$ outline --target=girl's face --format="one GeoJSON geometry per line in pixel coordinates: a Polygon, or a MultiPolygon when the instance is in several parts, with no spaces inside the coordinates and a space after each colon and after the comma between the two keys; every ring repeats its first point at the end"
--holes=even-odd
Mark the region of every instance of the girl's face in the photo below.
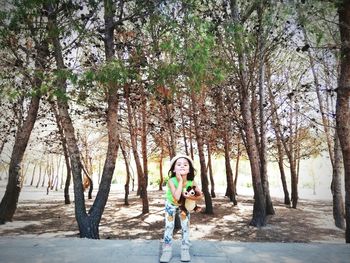
{"type": "Polygon", "coordinates": [[[190,167],[189,162],[186,158],[180,158],[175,161],[174,171],[175,173],[179,173],[181,175],[187,175],[189,172],[190,167]]]}

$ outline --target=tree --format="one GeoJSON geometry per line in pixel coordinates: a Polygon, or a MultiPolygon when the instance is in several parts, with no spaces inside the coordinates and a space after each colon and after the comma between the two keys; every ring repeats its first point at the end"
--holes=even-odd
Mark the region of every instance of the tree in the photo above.
{"type": "Polygon", "coordinates": [[[339,22],[339,28],[341,41],[340,70],[338,82],[337,97],[336,120],[338,134],[343,156],[345,175],[345,199],[346,231],[345,235],[346,243],[350,243],[350,136],[349,138],[350,130],[350,66],[350,45],[349,47],[350,39],[350,0],[344,0],[339,2],[338,6],[339,22]]]}
{"type": "Polygon", "coordinates": [[[259,145],[261,173],[261,179],[263,184],[263,188],[266,200],[266,212],[269,216],[275,214],[271,199],[269,188],[269,184],[267,170],[267,119],[265,111],[266,107],[266,100],[265,73],[266,53],[267,31],[264,27],[264,18],[265,6],[264,2],[260,2],[260,3],[257,9],[258,17],[258,23],[259,27],[257,39],[257,45],[259,65],[258,66],[259,75],[258,79],[259,93],[259,112],[260,126],[259,128],[260,132],[259,145]]]}
{"type": "Polygon", "coordinates": [[[239,93],[240,105],[243,122],[243,128],[246,138],[246,147],[250,162],[254,193],[254,198],[253,217],[250,224],[258,227],[266,225],[266,198],[264,194],[263,183],[261,179],[261,172],[259,152],[257,145],[257,139],[254,130],[253,116],[251,111],[252,105],[251,91],[249,85],[246,67],[247,63],[247,59],[244,52],[242,28],[241,24],[245,21],[240,20],[238,6],[236,0],[231,0],[230,3],[232,23],[234,30],[234,34],[235,48],[237,53],[239,66],[237,70],[239,76],[237,80],[239,93]]]}
{"type": "MultiPolygon", "coordinates": [[[[319,106],[319,112],[321,116],[324,131],[327,144],[328,151],[333,172],[332,177],[331,189],[333,197],[333,212],[336,226],[340,228],[345,228],[344,219],[343,220],[344,215],[343,198],[341,188],[341,175],[339,145],[337,133],[332,128],[333,125],[328,113],[333,111],[327,107],[327,96],[325,99],[321,87],[331,85],[330,80],[326,80],[325,86],[322,82],[323,75],[330,75],[330,69],[325,64],[323,68],[326,72],[319,73],[318,66],[317,57],[323,57],[324,61],[329,59],[321,53],[331,53],[331,50],[324,52],[317,52],[317,50],[309,47],[305,52],[308,57],[316,91],[317,99],[319,106]],[[333,136],[334,140],[331,140],[333,136]]],[[[297,8],[298,19],[299,23],[303,25],[301,30],[303,35],[304,47],[310,46],[329,45],[329,36],[323,36],[327,33],[321,28],[312,28],[313,23],[305,23],[306,19],[303,9],[303,5],[298,3],[297,8]],[[313,35],[307,31],[313,32],[317,37],[315,42],[313,35]],[[308,26],[309,26],[314,30],[309,30],[308,26]],[[324,40],[324,44],[322,40],[324,40]]],[[[327,5],[323,9],[332,11],[334,10],[327,5]]],[[[321,8],[322,13],[326,13],[321,8]]],[[[328,95],[328,91],[325,93],[328,95]]]]}
{"type": "Polygon", "coordinates": [[[67,173],[64,190],[64,194],[65,204],[70,204],[71,202],[70,201],[69,188],[71,180],[71,167],[69,157],[69,153],[67,147],[66,137],[65,137],[61,119],[59,114],[58,111],[56,103],[54,101],[50,101],[51,107],[51,109],[54,114],[60,137],[61,142],[62,144],[62,148],[65,160],[66,168],[66,175],[67,173]]]}
{"type": "MultiPolygon", "coordinates": [[[[59,114],[62,120],[62,125],[67,139],[67,143],[72,169],[74,186],[75,206],[75,213],[81,237],[94,238],[99,238],[99,233],[98,228],[108,197],[111,181],[113,175],[118,149],[118,132],[117,113],[118,105],[117,88],[116,84],[111,81],[107,82],[106,98],[108,105],[108,109],[106,118],[108,134],[108,143],[105,163],[99,188],[96,198],[88,213],[86,213],[82,181],[82,167],[80,154],[74,129],[68,110],[67,91],[67,78],[65,74],[65,67],[59,35],[60,30],[57,18],[59,7],[49,3],[46,7],[49,15],[49,33],[51,36],[58,73],[56,79],[56,84],[61,95],[57,100],[59,114]]],[[[113,42],[114,34],[114,6],[110,1],[104,1],[105,23],[105,50],[107,66],[113,66],[114,46],[113,42]]],[[[106,68],[102,68],[102,74],[105,73],[106,68]]]]}
{"type": "MultiPolygon", "coordinates": [[[[21,57],[19,50],[22,49],[35,57],[31,62],[34,64],[33,73],[35,70],[36,74],[29,73],[30,68],[27,68],[28,72],[21,76],[21,81],[24,88],[25,83],[30,83],[31,90],[29,92],[31,95],[27,115],[23,122],[18,128],[16,135],[9,166],[9,173],[8,182],[4,196],[0,204],[0,223],[11,221],[16,210],[19,196],[23,183],[23,175],[21,170],[23,158],[38,112],[41,95],[41,86],[44,80],[44,75],[47,65],[49,52],[48,47],[48,41],[46,35],[40,36],[41,27],[45,28],[46,25],[40,22],[42,17],[38,16],[33,16],[32,12],[36,11],[31,8],[31,3],[26,2],[14,7],[13,14],[6,18],[10,20],[2,20],[1,35],[1,46],[11,50],[13,58],[18,62],[20,67],[25,68],[30,65],[25,65],[26,58],[21,57]],[[23,45],[18,39],[18,37],[29,34],[33,36],[26,41],[34,42],[34,48],[23,45]],[[11,26],[8,26],[9,21],[11,26]]],[[[15,85],[14,81],[9,85],[15,85]]],[[[1,15],[5,15],[4,11],[1,15]]]]}

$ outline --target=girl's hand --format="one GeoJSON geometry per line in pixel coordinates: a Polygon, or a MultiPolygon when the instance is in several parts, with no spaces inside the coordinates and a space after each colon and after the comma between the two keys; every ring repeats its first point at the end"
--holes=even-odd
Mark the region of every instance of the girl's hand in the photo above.
{"type": "Polygon", "coordinates": [[[183,181],[183,179],[180,173],[176,172],[176,177],[179,183],[182,183],[183,181]]]}
{"type": "Polygon", "coordinates": [[[169,180],[169,186],[172,193],[174,199],[178,201],[179,201],[182,194],[183,180],[183,179],[180,173],[176,173],[176,177],[178,181],[178,187],[175,187],[174,182],[173,184],[172,180],[169,180]]]}

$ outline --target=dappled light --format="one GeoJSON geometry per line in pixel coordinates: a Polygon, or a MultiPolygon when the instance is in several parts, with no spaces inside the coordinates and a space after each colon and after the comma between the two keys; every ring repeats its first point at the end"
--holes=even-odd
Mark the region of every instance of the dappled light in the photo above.
{"type": "MultiPolygon", "coordinates": [[[[224,242],[289,243],[344,243],[350,243],[350,0],[326,1],[165,0],[140,1],[134,0],[12,0],[1,3],[0,15],[0,235],[6,237],[65,238],[157,241],[161,244],[161,262],[170,262],[172,239],[181,240],[181,254],[174,254],[183,261],[190,261],[191,240],[220,242],[219,249],[225,250],[224,242]]],[[[271,262],[275,259],[260,246],[259,259],[263,262],[271,262]]],[[[303,258],[287,253],[277,260],[298,262],[303,258]]],[[[223,253],[246,253],[243,247],[223,253]]]]}
{"type": "MultiPolygon", "coordinates": [[[[252,196],[237,196],[240,205],[234,206],[222,193],[218,193],[218,197],[212,200],[216,210],[213,215],[208,215],[202,212],[191,214],[191,240],[207,240],[253,242],[320,242],[343,243],[344,231],[336,228],[333,223],[332,216],[332,205],[330,200],[300,200],[300,207],[296,210],[285,206],[280,198],[273,198],[277,214],[269,219],[266,227],[260,228],[249,226],[252,210],[252,196]]],[[[149,191],[150,213],[144,215],[140,213],[142,206],[133,191],[130,195],[130,205],[126,206],[123,203],[123,193],[119,190],[111,191],[100,226],[100,238],[105,239],[154,239],[161,240],[163,236],[164,220],[164,203],[162,191],[149,191]]],[[[36,205],[31,201],[22,200],[13,222],[0,226],[0,235],[5,236],[15,236],[66,237],[75,237],[79,235],[74,216],[74,204],[64,205],[62,201],[52,200],[39,200],[44,193],[38,190],[36,205]]],[[[175,233],[174,239],[181,239],[181,229],[175,233]]],[[[29,188],[23,188],[24,192],[29,188]]]]}

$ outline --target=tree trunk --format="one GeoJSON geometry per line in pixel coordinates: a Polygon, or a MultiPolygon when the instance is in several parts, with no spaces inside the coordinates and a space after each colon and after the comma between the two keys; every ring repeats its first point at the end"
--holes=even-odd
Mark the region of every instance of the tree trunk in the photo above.
{"type": "Polygon", "coordinates": [[[64,190],[64,194],[65,204],[69,204],[71,203],[70,200],[69,190],[72,174],[72,172],[69,157],[67,156],[68,157],[65,156],[66,165],[67,173],[65,184],[64,190]],[[67,161],[66,157],[67,158],[69,159],[67,161]]]}
{"type": "Polygon", "coordinates": [[[47,162],[48,160],[47,172],[48,170],[47,176],[48,174],[48,181],[46,189],[46,193],[48,196],[52,183],[52,161],[51,163],[48,157],[47,162]]]}
{"type": "Polygon", "coordinates": [[[31,179],[30,186],[33,186],[35,174],[35,172],[37,164],[35,162],[34,167],[32,173],[32,178],[31,179]]]}
{"type": "Polygon", "coordinates": [[[82,161],[81,166],[83,171],[85,176],[84,177],[83,182],[84,192],[88,186],[89,188],[88,195],[88,199],[92,199],[93,183],[91,176],[88,171],[85,164],[82,161]]]}
{"type": "Polygon", "coordinates": [[[188,146],[186,134],[186,127],[184,118],[183,107],[182,101],[180,95],[179,98],[180,114],[181,118],[182,132],[184,142],[185,152],[186,155],[189,156],[188,146]]]}
{"type": "Polygon", "coordinates": [[[89,155],[89,147],[86,134],[85,135],[80,137],[80,139],[82,142],[82,148],[85,149],[85,157],[82,153],[81,155],[82,167],[84,174],[83,181],[84,191],[88,188],[89,188],[88,193],[88,199],[92,199],[93,184],[92,175],[93,170],[92,169],[91,159],[89,155]]]}
{"type": "MultiPolygon", "coordinates": [[[[331,137],[331,132],[329,129],[329,120],[326,116],[326,112],[321,94],[319,81],[315,67],[314,59],[309,48],[307,52],[309,58],[310,64],[312,70],[320,112],[322,118],[322,122],[327,144],[328,150],[333,172],[332,175],[332,180],[331,187],[333,199],[333,216],[335,221],[335,225],[341,229],[345,229],[344,214],[344,210],[343,199],[341,191],[341,166],[342,162],[340,162],[341,158],[341,150],[339,144],[339,140],[335,131],[334,144],[332,142],[331,137]]],[[[304,41],[306,45],[308,43],[307,32],[303,26],[302,31],[304,35],[304,41]]]]}
{"type": "Polygon", "coordinates": [[[241,107],[242,115],[244,123],[244,128],[246,136],[247,144],[247,152],[249,157],[251,169],[252,177],[254,192],[254,198],[253,217],[250,223],[250,225],[258,227],[265,226],[266,224],[266,198],[264,194],[263,187],[261,180],[260,166],[259,159],[259,152],[256,146],[256,140],[252,122],[249,101],[250,100],[246,97],[241,100],[241,107]]]}
{"type": "Polygon", "coordinates": [[[192,117],[190,116],[189,134],[190,151],[190,155],[192,160],[194,160],[194,153],[193,144],[192,129],[193,124],[192,123],[192,117]]]}
{"type": "Polygon", "coordinates": [[[160,178],[159,187],[159,191],[162,191],[163,189],[164,178],[163,175],[163,156],[164,152],[163,148],[163,144],[161,142],[160,148],[161,146],[161,151],[159,161],[159,168],[160,178]]]}
{"type": "Polygon", "coordinates": [[[140,158],[138,153],[137,146],[137,140],[136,136],[135,127],[136,125],[133,124],[132,112],[130,100],[130,95],[129,86],[125,85],[124,90],[124,94],[126,102],[128,119],[129,125],[130,136],[132,152],[133,152],[135,163],[139,180],[140,198],[141,196],[143,206],[142,211],[143,214],[149,213],[149,207],[147,193],[147,186],[146,181],[142,167],[140,158]]]}
{"type": "MultiPolygon", "coordinates": [[[[2,200],[0,204],[0,224],[4,224],[5,222],[12,221],[13,216],[17,208],[18,199],[22,188],[22,184],[23,176],[21,172],[21,166],[23,158],[29,139],[32,130],[36,119],[39,106],[40,99],[40,95],[34,95],[31,101],[26,119],[23,124],[20,130],[18,130],[16,135],[12,153],[11,156],[11,160],[9,165],[8,182],[5,193],[2,200]]],[[[41,80],[37,80],[38,87],[40,87],[41,80]]]]}
{"type": "Polygon", "coordinates": [[[275,132],[276,139],[276,143],[278,155],[277,159],[280,172],[281,179],[284,195],[284,204],[288,205],[288,207],[291,203],[288,189],[286,179],[284,168],[284,155],[283,144],[281,136],[282,133],[280,128],[281,126],[278,116],[277,112],[277,108],[275,102],[274,96],[272,92],[269,83],[268,85],[269,93],[271,108],[272,108],[272,112],[271,116],[273,128],[275,132]]]}
{"type": "Polygon", "coordinates": [[[284,194],[284,204],[288,205],[288,207],[291,203],[288,189],[286,179],[284,168],[284,164],[283,159],[284,158],[283,153],[283,149],[281,141],[279,134],[277,140],[276,138],[277,143],[278,157],[278,165],[279,167],[281,180],[284,194]]]}
{"type": "MultiPolygon", "coordinates": [[[[40,89],[42,81],[39,77],[35,77],[33,88],[35,92],[32,97],[29,106],[27,115],[21,127],[17,131],[9,165],[8,182],[4,196],[0,204],[0,224],[4,224],[5,222],[12,221],[13,216],[17,208],[18,199],[23,185],[23,176],[21,170],[22,161],[35,122],[37,117],[40,100],[40,89]]],[[[48,44],[46,40],[43,40],[41,44],[37,48],[37,57],[35,63],[35,68],[37,72],[42,72],[46,65],[46,59],[48,55],[48,44]]]]}
{"type": "Polygon", "coordinates": [[[42,169],[41,165],[42,166],[40,161],[39,166],[39,176],[36,186],[36,188],[38,188],[41,180],[41,175],[42,169]]]}
{"type": "Polygon", "coordinates": [[[148,129],[147,125],[148,121],[147,110],[147,99],[145,94],[145,90],[142,88],[141,95],[143,96],[141,97],[142,101],[141,112],[141,133],[142,131],[141,138],[142,159],[143,161],[143,174],[145,182],[144,188],[145,187],[146,187],[145,191],[147,192],[148,180],[148,167],[147,146],[147,135],[148,129]]]}
{"type": "Polygon", "coordinates": [[[207,145],[208,159],[208,167],[210,180],[211,190],[211,197],[214,198],[216,197],[215,190],[215,184],[214,180],[212,167],[211,154],[211,148],[210,143],[211,142],[207,141],[207,145]]]}
{"type": "Polygon", "coordinates": [[[259,81],[259,102],[260,132],[260,165],[261,179],[266,200],[266,215],[274,215],[275,213],[272,202],[270,194],[268,177],[267,168],[267,140],[266,136],[267,124],[266,119],[265,108],[266,104],[265,99],[266,94],[265,87],[265,42],[266,34],[262,25],[264,3],[260,2],[258,9],[259,31],[258,40],[259,62],[259,81]]]}
{"type": "Polygon", "coordinates": [[[170,139],[170,145],[169,150],[170,154],[170,158],[173,158],[176,154],[176,142],[175,127],[175,123],[174,119],[172,115],[172,106],[169,105],[169,101],[167,99],[165,107],[166,121],[168,128],[169,135],[170,139]]]}
{"type": "MultiPolygon", "coordinates": [[[[107,117],[108,139],[108,146],[106,159],[99,189],[95,200],[88,214],[86,212],[82,181],[82,166],[80,158],[80,152],[78,147],[73,124],[68,111],[68,103],[65,97],[67,87],[66,79],[63,75],[57,78],[56,84],[63,96],[58,98],[57,104],[65,135],[66,135],[68,149],[71,162],[74,186],[75,215],[78,225],[81,237],[91,238],[95,239],[99,238],[99,232],[98,227],[109,194],[111,181],[113,175],[118,148],[118,134],[117,115],[118,105],[117,88],[112,83],[109,87],[107,97],[108,106],[107,117]]],[[[106,53],[107,61],[112,60],[114,53],[114,45],[113,41],[114,37],[114,23],[113,19],[115,8],[114,10],[112,1],[104,1],[105,13],[105,34],[106,53]],[[110,51],[108,47],[113,49],[110,51]]],[[[58,33],[55,34],[51,34],[57,68],[61,71],[65,69],[58,33]]],[[[49,15],[49,32],[60,32],[57,23],[57,12],[50,4],[47,8],[49,15]]]]}
{"type": "Polygon", "coordinates": [[[290,115],[290,121],[289,125],[290,129],[290,135],[295,134],[289,138],[289,145],[284,138],[283,141],[287,155],[289,159],[290,166],[291,180],[291,194],[292,208],[296,209],[297,208],[298,200],[298,181],[297,166],[296,151],[297,153],[296,147],[300,147],[293,142],[297,142],[298,131],[297,126],[297,121],[295,121],[295,128],[293,133],[293,118],[294,114],[293,113],[294,103],[292,102],[291,110],[290,115]]]}
{"type": "Polygon", "coordinates": [[[344,165],[345,179],[345,204],[346,226],[346,231],[345,235],[346,243],[350,243],[350,135],[349,137],[350,131],[350,45],[349,47],[350,39],[350,0],[344,0],[338,3],[339,25],[341,41],[340,70],[340,74],[338,80],[337,98],[336,119],[337,131],[342,151],[344,165]]]}
{"type": "Polygon", "coordinates": [[[125,205],[129,205],[128,199],[130,186],[130,170],[128,161],[128,157],[126,152],[121,142],[119,142],[122,153],[124,159],[126,171],[126,181],[124,186],[125,194],[124,199],[124,203],[125,205]]]}
{"type": "Polygon", "coordinates": [[[59,179],[60,179],[59,175],[61,163],[61,157],[62,157],[60,154],[57,162],[57,176],[56,174],[57,181],[55,185],[55,191],[58,191],[59,179]]]}
{"type": "Polygon", "coordinates": [[[230,162],[230,155],[229,144],[227,136],[227,131],[225,131],[224,138],[224,143],[225,161],[225,165],[227,184],[227,188],[225,196],[226,196],[232,201],[234,205],[237,205],[236,196],[236,192],[235,194],[234,187],[233,174],[230,162]]]}
{"type": "MultiPolygon", "coordinates": [[[[260,163],[259,151],[257,147],[257,139],[254,130],[254,123],[252,117],[252,111],[250,95],[249,88],[247,85],[248,81],[246,66],[246,62],[247,60],[245,55],[242,41],[243,37],[239,30],[235,31],[236,46],[236,50],[238,53],[239,71],[240,83],[239,91],[241,112],[243,120],[243,127],[246,137],[246,147],[250,162],[254,193],[254,197],[253,218],[249,224],[258,227],[266,225],[266,201],[261,180],[260,163]]],[[[239,12],[236,0],[230,0],[231,14],[233,21],[236,26],[240,26],[241,21],[239,19],[239,12]]]]}
{"type": "Polygon", "coordinates": [[[71,204],[70,199],[69,190],[71,179],[71,174],[72,174],[69,156],[69,153],[67,147],[67,142],[64,134],[64,130],[62,126],[62,122],[57,109],[55,102],[51,101],[50,102],[52,111],[53,111],[56,121],[57,126],[59,131],[61,143],[62,143],[62,147],[65,160],[66,167],[67,173],[64,190],[64,196],[65,204],[71,204]]]}
{"type": "Polygon", "coordinates": [[[199,158],[200,164],[201,175],[202,189],[205,199],[205,202],[206,206],[205,213],[209,214],[213,214],[213,210],[212,201],[209,191],[208,186],[208,179],[206,166],[205,161],[204,148],[204,144],[202,136],[201,128],[199,124],[198,113],[196,112],[200,109],[198,109],[197,102],[195,96],[194,91],[191,91],[192,107],[193,119],[197,144],[199,158]]]}
{"type": "Polygon", "coordinates": [[[240,144],[238,141],[237,150],[237,155],[236,159],[235,172],[234,187],[234,191],[237,197],[238,194],[237,193],[237,186],[239,167],[240,157],[241,155],[240,144]]]}
{"type": "MultiPolygon", "coordinates": [[[[60,89],[62,96],[57,98],[58,110],[64,132],[67,142],[67,146],[71,163],[72,173],[73,174],[74,190],[75,215],[78,225],[80,233],[80,237],[88,237],[93,238],[97,235],[98,237],[98,232],[94,232],[92,227],[90,231],[83,227],[87,224],[83,223],[87,216],[85,208],[85,203],[83,191],[82,176],[82,167],[80,157],[80,152],[75,135],[75,130],[67,108],[69,108],[68,103],[65,97],[67,87],[66,86],[66,78],[63,76],[57,78],[56,83],[58,89],[60,89]],[[86,233],[90,232],[90,234],[86,233]]],[[[52,40],[57,68],[59,70],[64,70],[65,68],[61,47],[58,34],[57,33],[52,35],[52,40]]],[[[49,32],[59,32],[57,24],[56,12],[51,4],[46,8],[49,13],[49,32]]]]}
{"type": "MultiPolygon", "coordinates": [[[[116,160],[118,152],[119,141],[118,110],[118,88],[116,83],[108,83],[108,87],[107,100],[108,104],[107,119],[108,139],[108,143],[104,167],[103,168],[102,176],[98,191],[94,202],[88,213],[79,224],[81,231],[81,237],[95,238],[99,238],[98,227],[109,195],[112,178],[114,173],[116,160]]],[[[111,0],[104,0],[104,7],[105,29],[105,49],[106,59],[108,62],[114,59],[114,29],[115,27],[114,22],[115,6],[111,0]]]]}
{"type": "Polygon", "coordinates": [[[342,159],[342,155],[339,143],[339,139],[337,135],[336,135],[334,139],[334,157],[333,174],[332,179],[331,188],[333,199],[333,217],[335,222],[335,226],[336,226],[341,229],[345,229],[345,225],[344,216],[345,216],[344,209],[343,198],[341,188],[341,182],[342,166],[343,164],[342,159]]]}
{"type": "Polygon", "coordinates": [[[46,162],[47,162],[46,164],[44,172],[43,180],[41,184],[41,187],[44,187],[46,180],[46,175],[49,174],[49,169],[50,165],[47,159],[46,162]]]}
{"type": "Polygon", "coordinates": [[[26,160],[23,160],[22,165],[22,169],[21,167],[22,171],[24,169],[23,177],[23,181],[22,184],[27,184],[27,178],[28,178],[27,176],[28,172],[27,174],[30,164],[30,163],[27,164],[25,169],[23,168],[24,166],[24,162],[25,164],[26,160]]]}

